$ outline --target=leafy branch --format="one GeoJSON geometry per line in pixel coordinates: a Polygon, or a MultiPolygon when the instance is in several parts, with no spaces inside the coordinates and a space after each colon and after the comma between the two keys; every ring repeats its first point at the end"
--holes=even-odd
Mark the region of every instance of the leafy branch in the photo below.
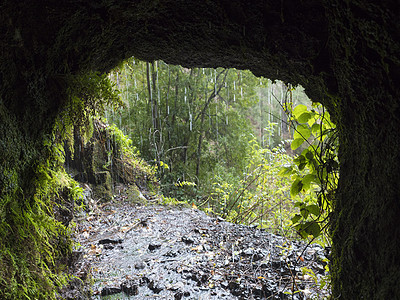
{"type": "Polygon", "coordinates": [[[291,219],[294,227],[302,237],[306,237],[310,235],[314,237],[318,237],[322,231],[326,232],[326,225],[329,220],[332,200],[337,187],[339,166],[337,155],[337,149],[338,143],[336,127],[331,120],[328,112],[319,104],[314,104],[310,110],[304,105],[297,105],[290,113],[290,120],[294,123],[295,129],[291,146],[292,150],[296,150],[305,144],[309,146],[304,147],[300,155],[295,158],[292,165],[283,168],[279,175],[291,177],[293,181],[290,191],[291,196],[294,197],[301,193],[308,196],[294,205],[301,211],[291,219]]]}

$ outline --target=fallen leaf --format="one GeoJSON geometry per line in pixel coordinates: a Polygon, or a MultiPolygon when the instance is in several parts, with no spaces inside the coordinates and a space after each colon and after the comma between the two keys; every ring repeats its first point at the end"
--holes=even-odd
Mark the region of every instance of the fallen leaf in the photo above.
{"type": "Polygon", "coordinates": [[[133,225],[134,226],[130,225],[125,225],[127,226],[123,226],[120,228],[120,232],[124,233],[129,231],[135,226],[133,225]]]}
{"type": "Polygon", "coordinates": [[[195,251],[199,252],[203,250],[203,249],[202,245],[199,245],[190,249],[193,251],[195,251]]]}

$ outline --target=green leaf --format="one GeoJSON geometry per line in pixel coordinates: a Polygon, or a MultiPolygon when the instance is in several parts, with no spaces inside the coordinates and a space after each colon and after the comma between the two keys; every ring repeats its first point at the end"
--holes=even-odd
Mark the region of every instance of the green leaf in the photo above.
{"type": "Polygon", "coordinates": [[[304,225],[306,224],[297,224],[299,225],[295,225],[294,227],[301,236],[303,238],[307,238],[308,234],[306,233],[304,229],[305,227],[304,225]]]}
{"type": "Polygon", "coordinates": [[[318,237],[320,235],[321,231],[320,225],[314,221],[312,221],[304,224],[304,231],[309,234],[315,237],[318,237]]]}
{"type": "Polygon", "coordinates": [[[307,122],[310,127],[312,127],[315,123],[316,125],[317,118],[318,120],[316,113],[314,112],[313,111],[312,116],[308,121],[309,122],[307,122]]]}
{"type": "Polygon", "coordinates": [[[301,154],[301,155],[306,156],[309,151],[310,153],[310,148],[313,149],[311,147],[307,147],[309,148],[304,149],[301,154]]]}
{"type": "Polygon", "coordinates": [[[304,140],[303,138],[298,138],[294,140],[293,141],[291,144],[291,148],[292,150],[296,150],[298,148],[303,144],[304,140]]]}
{"type": "Polygon", "coordinates": [[[309,211],[304,207],[303,206],[300,210],[300,212],[303,218],[306,219],[307,219],[308,215],[309,215],[309,211]]]}
{"type": "Polygon", "coordinates": [[[299,223],[297,222],[302,218],[301,215],[297,214],[291,219],[292,223],[293,224],[299,223]]]}
{"type": "Polygon", "coordinates": [[[303,238],[309,237],[307,236],[309,235],[313,235],[311,236],[317,237],[320,235],[321,231],[320,225],[316,222],[315,221],[311,221],[303,224],[299,224],[294,226],[294,227],[303,238]]]}
{"type": "Polygon", "coordinates": [[[302,181],[299,178],[295,180],[292,184],[290,191],[291,196],[294,197],[298,194],[299,194],[302,189],[303,185],[302,181]]]}
{"type": "Polygon", "coordinates": [[[283,177],[291,175],[293,173],[293,169],[290,165],[290,167],[283,167],[278,174],[279,176],[283,176],[283,177]]]}
{"type": "Polygon", "coordinates": [[[304,203],[302,202],[296,202],[294,205],[294,207],[300,207],[304,205],[304,203]]]}
{"type": "Polygon", "coordinates": [[[300,118],[298,117],[305,112],[307,112],[307,106],[301,104],[299,105],[298,105],[294,108],[293,113],[293,114],[296,119],[300,118]]]}
{"type": "Polygon", "coordinates": [[[307,123],[310,118],[311,118],[311,114],[309,112],[305,112],[301,114],[297,119],[298,122],[301,123],[307,123]]]}
{"type": "Polygon", "coordinates": [[[308,160],[312,160],[314,157],[314,153],[312,151],[308,151],[305,155],[308,160]]]}
{"type": "Polygon", "coordinates": [[[303,177],[302,182],[304,186],[303,188],[306,190],[309,190],[310,188],[311,182],[315,181],[316,177],[314,174],[308,174],[303,177]]]}
{"type": "Polygon", "coordinates": [[[302,154],[298,156],[294,159],[293,158],[293,162],[297,164],[298,165],[302,163],[305,163],[306,161],[305,156],[302,154]]]}
{"type": "Polygon", "coordinates": [[[305,125],[298,125],[296,128],[296,130],[293,135],[294,139],[301,138],[305,139],[306,141],[311,135],[311,131],[309,127],[305,125]]]}
{"type": "Polygon", "coordinates": [[[300,163],[298,166],[299,170],[301,171],[306,167],[307,163],[303,162],[304,163],[300,163]]]}
{"type": "Polygon", "coordinates": [[[317,218],[320,214],[320,209],[318,205],[312,204],[314,205],[310,205],[305,208],[309,211],[309,212],[315,216],[317,216],[317,218]]]}
{"type": "Polygon", "coordinates": [[[318,136],[321,130],[321,125],[316,123],[314,123],[311,127],[312,134],[315,136],[318,136]]]}

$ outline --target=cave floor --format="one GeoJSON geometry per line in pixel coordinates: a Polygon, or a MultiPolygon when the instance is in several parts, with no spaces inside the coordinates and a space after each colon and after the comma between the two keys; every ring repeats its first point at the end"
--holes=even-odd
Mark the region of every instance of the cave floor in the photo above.
{"type": "Polygon", "coordinates": [[[308,246],[302,242],[288,240],[281,236],[272,234],[257,228],[229,223],[220,218],[211,217],[196,208],[184,208],[155,205],[136,205],[124,195],[120,193],[111,202],[97,206],[89,212],[82,213],[77,217],[74,237],[79,246],[76,252],[80,254],[80,264],[88,266],[92,283],[92,299],[322,299],[330,293],[327,288],[321,289],[316,280],[320,283],[325,271],[325,251],[321,246],[314,244],[308,246]],[[314,271],[303,274],[303,267],[314,271]]]}

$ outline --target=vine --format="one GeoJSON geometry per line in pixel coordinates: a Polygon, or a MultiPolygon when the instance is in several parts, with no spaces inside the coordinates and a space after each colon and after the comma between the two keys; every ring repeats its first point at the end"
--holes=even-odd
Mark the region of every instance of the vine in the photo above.
{"type": "Polygon", "coordinates": [[[290,177],[293,182],[291,186],[290,193],[292,197],[302,194],[304,195],[303,200],[294,204],[300,210],[292,219],[293,226],[303,238],[310,236],[317,238],[322,232],[327,233],[326,229],[329,223],[329,216],[332,210],[332,201],[337,187],[339,172],[339,165],[337,156],[338,144],[337,132],[335,124],[331,120],[330,115],[321,104],[315,102],[310,110],[304,105],[298,105],[293,110],[289,110],[291,120],[295,128],[293,139],[291,146],[292,150],[302,150],[300,154],[292,161],[294,163],[281,169],[280,175],[290,177]]]}

